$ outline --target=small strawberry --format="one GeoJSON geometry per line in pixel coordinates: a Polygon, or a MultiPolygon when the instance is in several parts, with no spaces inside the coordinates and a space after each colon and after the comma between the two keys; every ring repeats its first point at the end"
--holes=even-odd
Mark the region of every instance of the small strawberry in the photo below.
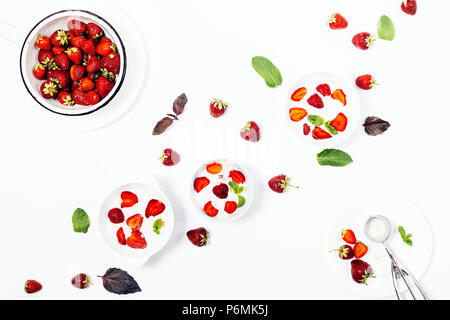
{"type": "Polygon", "coordinates": [[[338,251],[340,260],[341,259],[346,260],[352,259],[354,257],[354,253],[353,248],[349,245],[342,245],[339,249],[331,250],[330,252],[338,251]]]}
{"type": "Polygon", "coordinates": [[[232,201],[227,201],[225,204],[224,211],[228,213],[229,214],[231,214],[235,212],[237,208],[237,206],[236,202],[232,201]]]}
{"type": "Polygon", "coordinates": [[[50,62],[54,57],[54,55],[52,51],[40,50],[38,53],[38,61],[42,64],[46,66],[48,66],[50,62]]]}
{"type": "Polygon", "coordinates": [[[225,199],[229,196],[228,195],[229,188],[227,184],[222,183],[214,187],[213,188],[212,190],[214,195],[221,199],[225,199]]]}
{"type": "Polygon", "coordinates": [[[201,227],[199,228],[187,231],[187,233],[186,234],[191,243],[198,247],[201,247],[206,245],[209,237],[209,233],[208,232],[205,228],[201,227]]]}
{"type": "Polygon", "coordinates": [[[40,80],[44,79],[46,75],[47,70],[46,69],[42,64],[36,64],[34,68],[33,69],[33,73],[36,78],[40,80]]]}
{"type": "Polygon", "coordinates": [[[370,278],[374,278],[375,277],[373,273],[372,267],[367,263],[361,260],[357,259],[351,261],[351,274],[354,281],[361,284],[365,284],[367,285],[366,281],[370,278]]]}
{"type": "Polygon", "coordinates": [[[283,174],[274,177],[269,180],[268,184],[271,190],[272,189],[274,192],[279,193],[284,193],[287,189],[287,187],[299,188],[300,187],[289,184],[290,180],[290,178],[283,174]]]}
{"type": "Polygon", "coordinates": [[[210,108],[210,113],[212,117],[217,118],[223,115],[228,107],[228,105],[227,103],[223,101],[218,99],[213,99],[209,106],[210,108]]]}
{"type": "Polygon", "coordinates": [[[374,78],[369,74],[365,74],[367,75],[362,75],[356,78],[355,82],[358,87],[364,90],[370,90],[373,86],[377,84],[374,78]]]}
{"type": "Polygon", "coordinates": [[[331,90],[328,84],[321,84],[317,86],[316,89],[321,95],[325,97],[326,96],[330,96],[331,94],[331,90]]]}
{"type": "Polygon", "coordinates": [[[104,68],[109,72],[113,73],[114,74],[118,74],[120,70],[120,57],[118,53],[114,52],[111,53],[103,56],[101,60],[102,66],[104,68]]]}
{"type": "Polygon", "coordinates": [[[203,189],[210,184],[210,180],[208,178],[204,177],[197,177],[194,181],[194,188],[197,193],[198,193],[203,189]]]}
{"type": "Polygon", "coordinates": [[[350,244],[354,244],[356,243],[356,239],[355,235],[353,231],[349,229],[345,229],[341,231],[341,237],[346,243],[350,244]]]}
{"type": "Polygon", "coordinates": [[[246,179],[243,173],[239,171],[235,170],[231,170],[229,173],[229,177],[235,182],[238,184],[241,184],[245,182],[246,180],[246,179]]]}
{"type": "Polygon", "coordinates": [[[124,215],[122,210],[118,208],[114,208],[108,211],[108,217],[111,222],[111,223],[116,224],[122,223],[125,219],[124,215]]]}
{"type": "Polygon", "coordinates": [[[46,99],[56,98],[56,97],[58,93],[58,86],[53,82],[49,80],[47,80],[41,84],[40,90],[43,97],[46,99]]]}
{"type": "Polygon", "coordinates": [[[81,80],[83,77],[85,73],[85,68],[81,65],[73,65],[70,69],[70,77],[73,81],[77,82],[81,80]]]}
{"type": "Polygon", "coordinates": [[[417,5],[416,0],[402,0],[401,8],[404,13],[411,15],[415,15],[417,10],[417,5]]]}
{"type": "Polygon", "coordinates": [[[339,113],[330,123],[330,125],[334,127],[337,131],[342,132],[346,130],[348,120],[346,116],[342,113],[339,113]]]}
{"type": "Polygon", "coordinates": [[[113,88],[115,83],[108,80],[103,76],[100,76],[97,81],[96,84],[96,88],[98,92],[102,98],[105,98],[113,88]]]}
{"type": "Polygon", "coordinates": [[[74,104],[74,102],[69,92],[62,91],[58,94],[57,99],[61,104],[62,104],[66,106],[73,106],[74,104]]]}
{"type": "Polygon", "coordinates": [[[78,36],[87,32],[87,27],[85,23],[79,20],[74,19],[67,21],[67,28],[76,35],[78,36]]]}
{"type": "Polygon", "coordinates": [[[86,95],[87,94],[77,87],[77,88],[74,89],[72,93],[72,98],[75,103],[76,104],[84,106],[86,106],[88,105],[86,95]]]}
{"type": "Polygon", "coordinates": [[[126,224],[133,230],[131,231],[139,231],[142,225],[143,221],[143,216],[139,214],[134,214],[136,215],[131,216],[126,220],[126,224]]]}
{"type": "Polygon", "coordinates": [[[77,65],[81,63],[83,59],[83,55],[81,49],[74,47],[70,47],[66,52],[68,57],[73,63],[77,65]]]}
{"type": "Polygon", "coordinates": [[[95,91],[90,91],[86,93],[86,102],[90,105],[94,105],[98,103],[101,99],[100,95],[95,91]]]}
{"type": "Polygon", "coordinates": [[[291,96],[291,100],[297,102],[303,99],[304,97],[307,93],[307,89],[304,87],[300,87],[302,88],[299,88],[295,91],[294,92],[291,96]]]}
{"type": "Polygon", "coordinates": [[[35,280],[27,280],[24,287],[25,292],[29,294],[37,292],[41,290],[42,289],[42,285],[38,282],[35,280]]]}
{"type": "Polygon", "coordinates": [[[329,18],[328,23],[329,27],[334,30],[339,29],[343,29],[347,27],[348,26],[348,22],[347,21],[341,14],[337,13],[335,13],[329,18]]]}
{"type": "Polygon", "coordinates": [[[89,280],[87,275],[83,273],[80,273],[72,278],[71,281],[72,285],[77,288],[82,289],[84,289],[90,285],[91,283],[89,280]]]}
{"type": "Polygon", "coordinates": [[[244,140],[252,142],[258,142],[260,139],[260,129],[258,125],[253,121],[249,121],[241,130],[240,135],[244,140]]]}
{"type": "Polygon", "coordinates": [[[70,84],[70,77],[69,72],[65,71],[57,70],[49,70],[47,74],[47,78],[57,84],[60,89],[68,88],[70,84]]]}
{"type": "Polygon", "coordinates": [[[93,90],[96,86],[96,84],[89,78],[86,77],[80,80],[80,89],[85,92],[93,90]]]}
{"type": "Polygon", "coordinates": [[[306,136],[310,133],[311,129],[309,125],[306,123],[304,123],[303,128],[303,134],[306,136]]]}
{"type": "Polygon", "coordinates": [[[55,56],[60,54],[64,52],[65,52],[66,49],[63,47],[53,47],[51,50],[52,52],[55,56]]]}
{"type": "Polygon", "coordinates": [[[99,43],[96,48],[96,51],[98,55],[104,56],[109,55],[109,54],[117,51],[117,50],[116,46],[113,43],[105,41],[100,43],[99,43]]]}
{"type": "Polygon", "coordinates": [[[99,41],[99,43],[107,42],[112,43],[111,39],[107,38],[109,37],[103,36],[99,41]]]}
{"type": "Polygon", "coordinates": [[[352,38],[352,42],[354,46],[362,50],[367,50],[372,44],[375,39],[370,33],[366,32],[362,32],[357,34],[352,38]]]}
{"type": "Polygon", "coordinates": [[[69,33],[61,29],[60,29],[56,31],[50,36],[50,40],[53,46],[58,47],[64,47],[68,45],[69,41],[69,33]]]}
{"type": "Polygon", "coordinates": [[[96,45],[94,40],[92,39],[88,39],[81,45],[81,49],[86,53],[91,56],[95,56],[96,54],[96,45]]]}
{"type": "Polygon", "coordinates": [[[74,47],[79,48],[81,49],[83,44],[86,40],[87,39],[83,36],[75,36],[70,38],[70,42],[74,47]]]}
{"type": "Polygon", "coordinates": [[[96,56],[93,56],[88,59],[86,67],[86,71],[89,73],[94,73],[101,69],[103,65],[100,59],[96,56]]]}
{"type": "Polygon", "coordinates": [[[119,244],[124,245],[126,245],[127,241],[126,243],[126,239],[123,229],[123,227],[121,227],[117,230],[116,235],[117,239],[119,243],[119,244]]]}
{"type": "Polygon", "coordinates": [[[326,139],[331,138],[333,136],[327,132],[319,127],[315,127],[312,132],[312,137],[317,140],[326,139]]]}
{"type": "Polygon", "coordinates": [[[213,217],[217,215],[218,214],[218,210],[213,206],[211,200],[204,205],[204,211],[208,216],[213,217]]]}
{"type": "Polygon", "coordinates": [[[354,245],[354,247],[353,249],[355,258],[359,259],[363,257],[368,251],[368,247],[363,243],[359,241],[354,245]]]}
{"type": "Polygon", "coordinates": [[[289,115],[291,120],[295,122],[299,122],[300,121],[307,116],[307,112],[305,109],[301,108],[291,108],[289,111],[289,115]]]}
{"type": "Polygon", "coordinates": [[[137,231],[133,231],[129,237],[127,238],[126,243],[129,247],[136,249],[144,249],[147,247],[147,243],[144,236],[141,232],[137,231]]]}
{"type": "Polygon", "coordinates": [[[62,69],[60,70],[67,71],[70,67],[70,62],[66,53],[65,54],[64,52],[60,54],[55,56],[54,59],[55,62],[57,66],[58,66],[62,69]]]}
{"type": "Polygon", "coordinates": [[[36,45],[39,49],[47,51],[50,51],[52,48],[52,46],[49,38],[45,36],[43,36],[39,34],[36,41],[36,45]]]}
{"type": "Polygon", "coordinates": [[[324,106],[324,104],[322,98],[317,94],[313,94],[307,101],[309,105],[310,105],[316,108],[323,108],[324,106]]]}
{"type": "Polygon", "coordinates": [[[145,212],[146,219],[147,218],[156,216],[160,214],[165,211],[165,207],[164,203],[156,199],[151,199],[148,203],[145,212]]]}
{"type": "Polygon", "coordinates": [[[217,174],[221,172],[223,168],[221,164],[216,162],[214,163],[208,164],[206,167],[207,172],[213,174],[217,174]]]}
{"type": "Polygon", "coordinates": [[[88,23],[87,26],[87,30],[89,37],[95,39],[99,38],[103,36],[103,32],[101,28],[97,25],[93,23],[88,23]]]}
{"type": "Polygon", "coordinates": [[[122,203],[121,204],[121,208],[127,207],[131,207],[138,203],[138,199],[137,195],[129,191],[123,191],[121,194],[122,203]]]}
{"type": "Polygon", "coordinates": [[[172,149],[168,148],[166,148],[163,152],[162,157],[161,155],[160,159],[165,166],[173,166],[177,164],[180,160],[180,156],[177,152],[172,149]]]}
{"type": "Polygon", "coordinates": [[[342,89],[336,89],[331,95],[332,98],[339,101],[345,106],[347,103],[346,98],[346,94],[344,93],[342,89]]]}

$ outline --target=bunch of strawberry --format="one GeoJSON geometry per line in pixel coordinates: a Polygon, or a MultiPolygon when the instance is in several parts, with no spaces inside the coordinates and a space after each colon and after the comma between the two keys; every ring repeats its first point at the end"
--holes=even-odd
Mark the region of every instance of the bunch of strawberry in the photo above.
{"type": "Polygon", "coordinates": [[[34,76],[40,80],[45,80],[41,85],[40,89],[42,96],[46,99],[56,99],[65,106],[72,106],[76,104],[84,106],[97,104],[110,93],[115,84],[116,77],[120,69],[121,60],[115,44],[107,37],[99,26],[93,23],[87,23],[77,20],[70,20],[67,24],[68,30],[58,29],[48,37],[39,34],[35,44],[40,50],[38,54],[38,63],[33,69],[34,76]]]}
{"type": "Polygon", "coordinates": [[[365,244],[360,241],[357,241],[356,237],[353,231],[349,229],[344,229],[341,233],[341,237],[347,244],[342,246],[338,249],[329,251],[332,252],[337,251],[340,259],[345,260],[355,259],[351,261],[351,274],[354,281],[360,284],[367,284],[367,279],[375,277],[372,268],[369,264],[362,260],[359,260],[368,253],[368,248],[365,244]]]}
{"type": "MultiPolygon", "coordinates": [[[[131,230],[131,236],[126,237],[122,226],[117,230],[116,234],[119,244],[128,246],[134,249],[145,249],[147,246],[147,242],[144,236],[140,230],[145,218],[140,214],[135,214],[128,217],[125,222],[125,216],[122,208],[131,208],[138,202],[138,198],[135,193],[128,191],[123,191],[121,194],[121,208],[112,208],[108,213],[108,217],[111,223],[116,224],[122,224],[124,221],[131,230]]],[[[164,203],[156,199],[151,199],[148,203],[145,212],[145,216],[147,219],[161,214],[165,209],[164,203]]],[[[158,234],[160,226],[156,227],[154,223],[154,231],[158,234]]]]}

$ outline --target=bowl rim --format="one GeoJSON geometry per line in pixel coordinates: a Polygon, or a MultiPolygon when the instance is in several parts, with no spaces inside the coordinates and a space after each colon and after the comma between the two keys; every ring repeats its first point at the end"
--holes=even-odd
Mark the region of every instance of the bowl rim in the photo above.
{"type": "Polygon", "coordinates": [[[90,11],[81,9],[65,9],[53,13],[45,17],[35,24],[30,30],[26,36],[22,45],[19,60],[19,64],[21,77],[25,87],[27,91],[30,95],[40,106],[53,113],[66,116],[78,116],[87,115],[99,110],[108,105],[120,90],[122,86],[126,76],[127,66],[127,62],[126,49],[120,36],[116,29],[105,19],[98,15],[90,11]],[[25,73],[22,66],[22,61],[24,54],[25,47],[31,35],[36,28],[44,21],[56,15],[67,12],[80,12],[88,14],[93,16],[101,21],[107,25],[114,33],[120,43],[123,52],[122,63],[123,67],[122,74],[119,81],[114,85],[118,87],[114,92],[105,99],[104,103],[100,103],[97,107],[93,106],[89,108],[84,112],[76,113],[68,113],[60,112],[48,107],[44,104],[36,97],[28,86],[25,77],[25,73]]]}

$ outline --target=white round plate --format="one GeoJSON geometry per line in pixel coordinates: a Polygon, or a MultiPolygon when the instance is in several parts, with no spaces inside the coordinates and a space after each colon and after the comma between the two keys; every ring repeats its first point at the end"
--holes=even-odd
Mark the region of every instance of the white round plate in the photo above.
{"type": "Polygon", "coordinates": [[[239,218],[246,213],[251,204],[253,196],[253,187],[251,178],[246,170],[242,167],[230,161],[222,159],[216,159],[203,164],[197,171],[191,181],[191,192],[194,203],[201,215],[207,218],[211,221],[226,222],[232,222],[239,218]],[[245,204],[241,207],[237,208],[234,213],[230,214],[224,211],[225,203],[227,201],[234,201],[238,204],[238,195],[235,194],[229,186],[228,197],[225,199],[220,199],[212,193],[212,188],[221,183],[227,184],[232,181],[229,177],[229,172],[232,170],[237,170],[244,174],[245,178],[244,186],[244,190],[239,195],[245,198],[245,204]],[[202,177],[206,176],[210,181],[209,185],[207,186],[198,193],[194,190],[194,182],[197,177],[202,177]],[[215,217],[211,217],[206,214],[203,209],[204,205],[209,201],[211,201],[214,207],[220,211],[215,217]],[[217,174],[211,174],[206,171],[206,166],[216,162],[222,164],[223,168],[221,172],[217,174]]]}
{"type": "Polygon", "coordinates": [[[329,279],[336,279],[343,290],[347,290],[365,297],[380,298],[394,298],[395,294],[392,282],[390,260],[382,244],[374,243],[367,239],[364,233],[365,223],[370,216],[382,215],[389,219],[393,228],[393,233],[387,242],[394,254],[419,282],[427,270],[432,259],[433,247],[433,235],[428,221],[421,211],[409,200],[402,195],[387,193],[374,193],[366,196],[355,195],[355,201],[336,209],[334,216],[327,225],[327,239],[323,251],[332,274],[329,279]],[[367,281],[367,285],[358,284],[351,278],[351,271],[350,260],[341,260],[336,252],[328,253],[329,250],[338,248],[345,243],[339,235],[342,229],[350,229],[354,231],[358,241],[365,243],[369,249],[367,254],[360,259],[372,265],[376,278],[372,278],[367,281]],[[405,244],[397,231],[399,225],[403,226],[407,233],[412,233],[413,248],[405,244]]]}
{"type": "MultiPolygon", "coordinates": [[[[358,125],[360,114],[360,105],[358,97],[353,87],[346,81],[334,74],[325,72],[319,72],[307,75],[298,80],[288,93],[284,113],[289,127],[295,135],[303,141],[316,145],[328,147],[342,143],[350,136],[358,125]],[[333,120],[340,112],[344,113],[348,119],[347,127],[344,132],[341,132],[331,138],[327,139],[316,140],[312,138],[312,131],[315,127],[308,121],[307,116],[297,123],[290,119],[289,110],[294,107],[307,109],[308,115],[318,115],[324,118],[325,122],[329,120],[333,120]],[[336,89],[342,89],[346,95],[347,104],[345,106],[339,101],[334,99],[330,96],[324,97],[315,90],[317,86],[324,83],[329,84],[332,93],[336,89]],[[324,103],[324,107],[320,109],[310,106],[307,102],[308,98],[316,92],[322,99],[324,103]],[[296,102],[291,99],[292,94],[301,87],[307,88],[307,95],[300,101],[296,102]],[[304,122],[310,126],[311,131],[308,135],[304,135],[303,130],[304,122]]],[[[326,131],[324,124],[320,127],[326,131]]]]}
{"type": "Polygon", "coordinates": [[[109,247],[122,259],[124,264],[137,266],[143,264],[153,255],[161,250],[167,243],[172,233],[174,225],[174,218],[172,206],[164,194],[157,187],[148,185],[141,183],[131,183],[122,186],[114,190],[107,196],[102,205],[99,212],[99,224],[102,235],[109,247]],[[117,230],[121,227],[123,227],[126,237],[130,234],[130,229],[126,224],[126,219],[131,216],[139,213],[144,217],[144,221],[140,230],[144,235],[148,246],[144,249],[135,249],[119,244],[116,235],[117,230]],[[120,208],[121,202],[121,192],[128,191],[135,193],[138,198],[138,203],[131,207],[122,209],[125,216],[125,221],[120,224],[115,224],[111,223],[108,217],[109,210],[113,208],[120,208]],[[158,216],[146,218],[145,213],[146,206],[151,199],[156,199],[162,201],[165,206],[165,210],[158,216]],[[164,223],[159,235],[153,231],[153,223],[158,219],[162,219],[164,223]]]}

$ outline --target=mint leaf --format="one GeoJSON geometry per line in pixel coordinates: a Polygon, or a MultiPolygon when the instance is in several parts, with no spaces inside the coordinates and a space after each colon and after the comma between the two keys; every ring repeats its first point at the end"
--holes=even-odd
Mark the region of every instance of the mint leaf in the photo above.
{"type": "Polygon", "coordinates": [[[159,235],[160,234],[160,230],[163,226],[163,221],[162,219],[158,219],[154,222],[153,227],[153,231],[159,235]]]}
{"type": "Polygon", "coordinates": [[[329,133],[333,135],[337,135],[339,132],[331,125],[331,121],[327,121],[324,126],[325,126],[325,127],[328,131],[329,133]]]}
{"type": "Polygon", "coordinates": [[[78,232],[87,233],[88,230],[90,225],[90,221],[88,216],[86,212],[82,209],[81,208],[77,208],[74,212],[72,216],[73,231],[78,232]]]}
{"type": "Polygon", "coordinates": [[[237,207],[239,208],[245,205],[246,199],[242,196],[239,195],[238,198],[238,203],[237,207]]]}
{"type": "Polygon", "coordinates": [[[377,30],[379,38],[384,40],[391,41],[394,39],[395,35],[395,29],[392,21],[388,16],[384,15],[382,16],[381,16],[378,22],[377,30]]]}
{"type": "Polygon", "coordinates": [[[308,121],[313,125],[317,127],[322,125],[324,123],[324,119],[321,117],[317,115],[308,115],[308,121]]]}
{"type": "Polygon", "coordinates": [[[413,246],[413,242],[410,238],[412,237],[412,234],[410,233],[406,234],[406,232],[403,226],[399,226],[398,229],[398,231],[400,235],[402,238],[403,242],[404,242],[411,247],[413,246]]]}
{"type": "Polygon", "coordinates": [[[244,189],[244,187],[243,186],[239,186],[236,182],[232,181],[230,181],[229,184],[230,187],[235,194],[239,195],[244,189]]]}
{"type": "Polygon", "coordinates": [[[279,69],[274,66],[271,61],[264,57],[260,56],[255,56],[252,60],[252,65],[255,71],[264,79],[266,83],[270,88],[274,88],[282,84],[282,77],[279,69]]]}
{"type": "Polygon", "coordinates": [[[398,229],[398,231],[402,237],[406,234],[405,230],[403,226],[399,226],[398,229]]]}
{"type": "Polygon", "coordinates": [[[352,158],[348,154],[343,151],[335,149],[324,149],[323,151],[318,154],[317,155],[317,160],[319,164],[323,166],[325,165],[337,167],[343,167],[353,162],[352,158]]]}

